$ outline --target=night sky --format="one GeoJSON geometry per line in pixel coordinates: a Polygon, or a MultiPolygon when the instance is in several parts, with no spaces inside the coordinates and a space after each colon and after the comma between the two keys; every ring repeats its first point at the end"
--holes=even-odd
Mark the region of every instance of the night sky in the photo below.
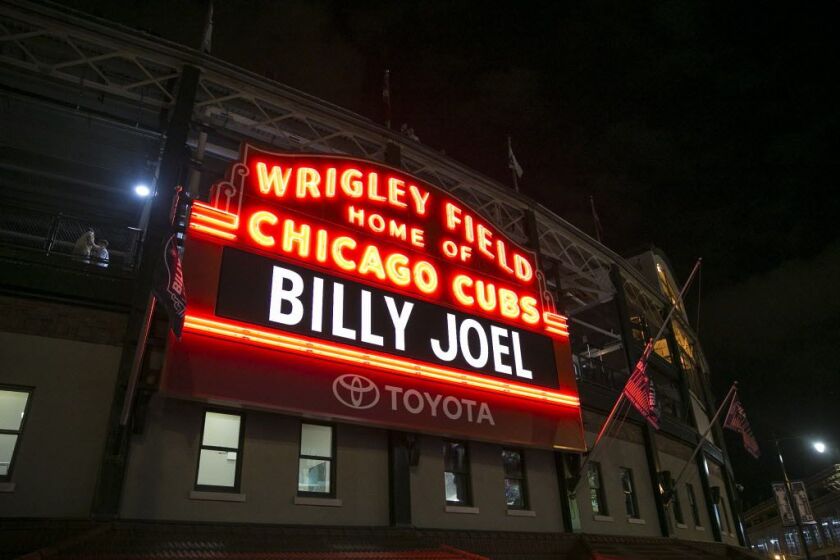
{"type": "MultiPolygon", "coordinates": [[[[767,439],[773,434],[819,436],[833,445],[835,462],[840,462],[840,255],[837,141],[840,130],[840,98],[837,57],[840,50],[835,13],[814,3],[691,2],[675,0],[653,4],[615,1],[525,3],[449,2],[217,1],[212,54],[382,122],[382,75],[390,68],[394,127],[407,122],[424,143],[506,184],[512,183],[506,164],[506,135],[511,133],[516,154],[525,171],[521,189],[585,231],[594,232],[587,198],[594,195],[608,246],[627,256],[654,244],[667,252],[679,278],[684,279],[698,255],[704,258],[699,330],[719,397],[735,379],[740,381],[742,399],[765,453],[755,462],[741,448],[738,435],[731,434],[729,450],[748,504],[770,495],[768,481],[781,478],[767,439]]],[[[191,46],[199,45],[206,4],[198,0],[73,0],[64,4],[191,46]]],[[[792,476],[808,475],[831,463],[794,440],[785,447],[792,476]]],[[[689,299],[690,315],[695,323],[698,291],[696,284],[689,299]]]]}

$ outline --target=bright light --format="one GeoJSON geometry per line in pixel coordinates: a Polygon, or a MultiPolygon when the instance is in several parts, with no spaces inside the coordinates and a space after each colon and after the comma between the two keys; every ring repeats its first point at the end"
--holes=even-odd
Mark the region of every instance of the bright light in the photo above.
{"type": "Polygon", "coordinates": [[[818,441],[813,443],[813,446],[815,450],[819,453],[823,453],[825,452],[827,448],[825,443],[818,441]]]}
{"type": "Polygon", "coordinates": [[[135,194],[142,198],[148,197],[151,193],[150,188],[144,184],[139,184],[134,187],[135,194]]]}

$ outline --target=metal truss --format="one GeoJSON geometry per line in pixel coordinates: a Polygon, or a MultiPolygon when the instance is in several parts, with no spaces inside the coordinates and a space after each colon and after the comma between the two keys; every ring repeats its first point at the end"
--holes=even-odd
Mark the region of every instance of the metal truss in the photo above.
{"type": "Polygon", "coordinates": [[[383,162],[387,144],[399,144],[405,170],[440,187],[469,204],[518,243],[527,243],[526,214],[529,210],[536,214],[540,251],[556,267],[562,290],[583,307],[609,299],[615,291],[609,276],[611,265],[619,268],[630,303],[643,311],[649,323],[658,325],[668,302],[631,264],[549,210],[425,146],[382,127],[365,118],[288,87],[219,60],[164,40],[65,10],[21,1],[0,0],[0,67],[75,85],[79,89],[100,92],[142,107],[160,110],[173,104],[177,81],[184,65],[191,64],[202,69],[193,118],[195,123],[232,136],[285,150],[345,154],[383,162]]]}

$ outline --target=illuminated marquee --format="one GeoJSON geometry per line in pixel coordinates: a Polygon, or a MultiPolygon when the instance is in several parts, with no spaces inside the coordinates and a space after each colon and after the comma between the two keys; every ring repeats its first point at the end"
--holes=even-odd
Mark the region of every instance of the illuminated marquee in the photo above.
{"type": "MultiPolygon", "coordinates": [[[[450,195],[396,169],[375,163],[334,156],[276,154],[245,145],[240,162],[233,165],[228,179],[213,186],[207,203],[195,202],[191,212],[185,256],[185,272],[191,296],[185,323],[185,332],[299,356],[311,382],[329,370],[332,376],[357,367],[410,381],[406,395],[413,395],[415,383],[433,383],[427,396],[442,388],[455,392],[447,402],[482,403],[480,408],[514,424],[546,406],[551,413],[531,427],[542,432],[521,443],[581,448],[578,396],[573,379],[565,318],[555,312],[533,252],[512,241],[480,215],[450,195]],[[304,364],[312,358],[344,365],[344,369],[313,370],[304,364]],[[571,437],[556,434],[559,417],[577,429],[571,437]],[[466,397],[474,392],[494,401],[492,405],[466,397]]],[[[174,364],[189,345],[204,344],[187,337],[186,342],[173,345],[174,364]]],[[[178,373],[172,373],[170,388],[179,393],[178,382],[178,373]]],[[[395,417],[374,421],[394,425],[405,423],[395,417]]],[[[295,403],[277,403],[281,408],[296,409],[295,403]]],[[[512,431],[506,441],[520,438],[512,431]]],[[[288,384],[300,378],[288,375],[288,384]]],[[[446,426],[450,433],[460,429],[446,426]]]]}

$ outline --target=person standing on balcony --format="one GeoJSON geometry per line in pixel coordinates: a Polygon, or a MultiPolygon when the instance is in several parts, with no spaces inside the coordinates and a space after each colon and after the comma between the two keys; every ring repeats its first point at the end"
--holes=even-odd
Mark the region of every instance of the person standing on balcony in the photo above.
{"type": "Polygon", "coordinates": [[[73,254],[75,258],[86,263],[90,263],[91,252],[96,246],[95,242],[94,231],[92,228],[88,228],[77,240],[74,245],[73,254]]]}
{"type": "Polygon", "coordinates": [[[95,264],[100,267],[107,268],[109,265],[109,253],[107,249],[108,245],[108,240],[102,240],[92,248],[91,255],[95,264]]]}

